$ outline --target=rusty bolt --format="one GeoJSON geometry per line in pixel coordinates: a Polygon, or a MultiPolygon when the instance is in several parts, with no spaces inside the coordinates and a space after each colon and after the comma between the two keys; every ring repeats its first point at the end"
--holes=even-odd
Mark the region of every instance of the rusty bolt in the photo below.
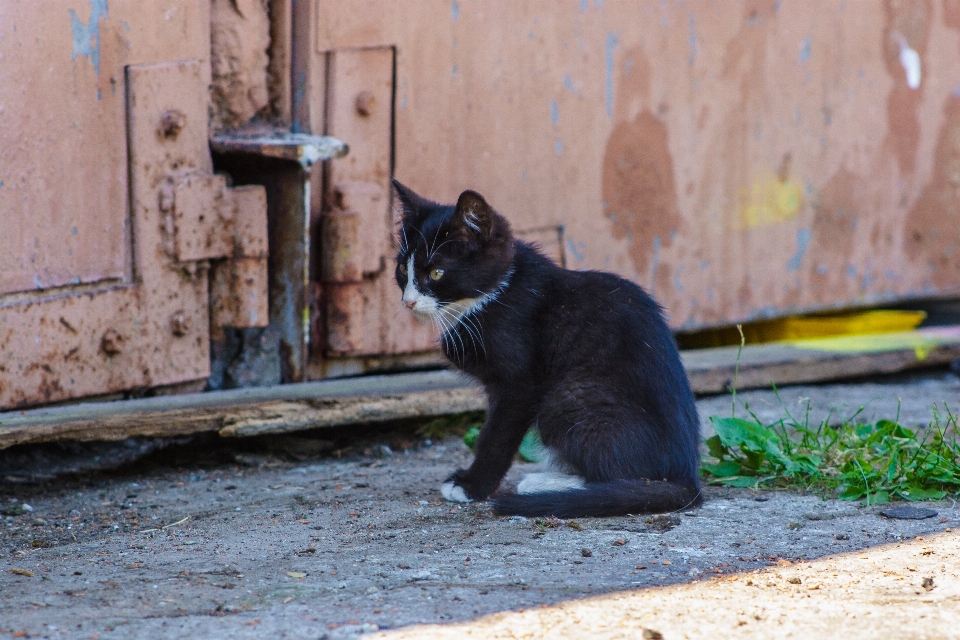
{"type": "Polygon", "coordinates": [[[175,205],[175,188],[169,181],[164,183],[161,187],[159,195],[159,209],[166,214],[172,211],[175,205]]]}
{"type": "Polygon", "coordinates": [[[173,314],[170,322],[172,333],[176,336],[181,337],[187,334],[191,325],[191,318],[186,315],[183,311],[178,311],[173,314]]]}
{"type": "Polygon", "coordinates": [[[372,92],[364,90],[357,94],[355,101],[355,107],[358,114],[364,117],[370,116],[376,106],[376,98],[372,92]]]}
{"type": "Polygon", "coordinates": [[[104,353],[109,356],[114,356],[121,353],[124,339],[122,335],[114,329],[107,329],[104,333],[101,340],[101,348],[104,353]]]}
{"type": "Polygon", "coordinates": [[[178,110],[169,110],[162,115],[160,126],[160,133],[164,138],[175,139],[186,125],[186,115],[182,112],[178,110]]]}

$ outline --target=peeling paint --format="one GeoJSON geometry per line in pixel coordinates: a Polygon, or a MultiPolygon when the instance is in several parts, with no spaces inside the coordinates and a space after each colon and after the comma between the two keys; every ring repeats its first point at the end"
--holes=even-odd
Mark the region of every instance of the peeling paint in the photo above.
{"type": "Polygon", "coordinates": [[[574,86],[571,76],[565,73],[563,81],[564,87],[572,94],[578,97],[582,97],[578,90],[574,86]]]}
{"type": "Polygon", "coordinates": [[[906,38],[899,34],[895,34],[900,51],[899,56],[899,61],[905,72],[907,85],[911,89],[915,90],[919,88],[921,81],[921,58],[917,51],[911,48],[907,42],[906,38]]]}
{"type": "Polygon", "coordinates": [[[807,250],[811,237],[811,231],[805,228],[797,229],[796,240],[797,248],[796,252],[789,262],[787,266],[788,271],[799,271],[802,260],[807,250]]]}
{"type": "Polygon", "coordinates": [[[563,151],[563,145],[562,140],[558,139],[555,142],[555,153],[558,155],[562,155],[563,151]]]}
{"type": "Polygon", "coordinates": [[[613,69],[614,65],[613,56],[614,52],[618,45],[619,35],[608,32],[606,37],[605,54],[605,97],[606,111],[608,118],[613,118],[613,69]]]}
{"type": "Polygon", "coordinates": [[[567,248],[575,260],[582,262],[585,258],[583,251],[586,249],[586,245],[582,242],[574,243],[573,239],[567,239],[567,248]]]}
{"type": "Polygon", "coordinates": [[[73,41],[72,61],[82,56],[90,59],[97,75],[100,76],[100,19],[106,20],[108,11],[107,0],[90,0],[91,12],[89,22],[84,24],[73,9],[69,10],[71,21],[71,29],[73,41]]]}
{"type": "Polygon", "coordinates": [[[559,118],[559,108],[558,103],[555,99],[551,103],[551,121],[553,125],[557,125],[559,118]]]}
{"type": "Polygon", "coordinates": [[[806,36],[801,44],[801,47],[798,60],[799,63],[803,63],[809,60],[811,53],[811,36],[806,36]]]}
{"type": "Polygon", "coordinates": [[[451,7],[451,16],[453,21],[457,21],[459,17],[460,13],[460,7],[458,2],[452,2],[451,7]]]}
{"type": "Polygon", "coordinates": [[[688,31],[688,40],[690,52],[688,58],[688,63],[691,67],[695,64],[698,53],[698,42],[696,30],[695,17],[692,11],[689,16],[688,31]]]}

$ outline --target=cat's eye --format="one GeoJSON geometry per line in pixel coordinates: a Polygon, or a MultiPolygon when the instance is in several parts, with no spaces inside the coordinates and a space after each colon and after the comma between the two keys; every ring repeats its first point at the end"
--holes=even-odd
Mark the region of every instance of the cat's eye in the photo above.
{"type": "Polygon", "coordinates": [[[401,263],[399,265],[399,270],[402,275],[406,275],[408,271],[407,267],[405,264],[401,263]]]}
{"type": "Polygon", "coordinates": [[[444,269],[433,269],[429,274],[431,279],[435,281],[439,280],[444,274],[444,269]]]}

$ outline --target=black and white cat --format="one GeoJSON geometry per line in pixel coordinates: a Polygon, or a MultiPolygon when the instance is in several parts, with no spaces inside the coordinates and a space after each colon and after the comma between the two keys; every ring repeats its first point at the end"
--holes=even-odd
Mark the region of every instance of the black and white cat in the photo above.
{"type": "Polygon", "coordinates": [[[394,180],[403,213],[396,273],[404,304],[415,313],[434,319],[441,329],[442,348],[453,364],[485,385],[489,406],[470,469],[456,471],[440,488],[446,500],[462,502],[487,499],[498,487],[512,462],[526,431],[535,425],[549,455],[553,472],[526,475],[515,493],[493,497],[495,512],[528,516],[584,517],[666,512],[698,505],[702,500],[698,477],[699,421],[692,394],[673,337],[656,302],[638,286],[613,274],[594,271],[572,271],[559,267],[532,246],[513,238],[509,223],[476,192],[464,191],[454,206],[434,204],[394,180]]]}

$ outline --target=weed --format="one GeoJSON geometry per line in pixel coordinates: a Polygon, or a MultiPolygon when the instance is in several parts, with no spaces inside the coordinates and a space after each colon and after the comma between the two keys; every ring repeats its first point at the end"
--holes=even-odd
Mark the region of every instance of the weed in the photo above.
{"type": "MultiPolygon", "coordinates": [[[[541,462],[544,458],[545,448],[536,429],[532,428],[525,434],[518,451],[519,458],[525,461],[534,463],[541,462]]],[[[479,438],[480,430],[479,426],[473,426],[463,435],[463,441],[471,450],[475,450],[478,437],[479,438]]]]}
{"type": "Polygon", "coordinates": [[[478,429],[483,420],[483,412],[469,412],[440,417],[430,421],[417,429],[416,434],[422,437],[440,440],[452,434],[460,435],[468,433],[474,429],[478,429]]]}
{"type": "Polygon", "coordinates": [[[960,494],[960,441],[956,417],[944,403],[942,415],[935,404],[933,420],[928,428],[915,431],[900,425],[897,420],[879,420],[870,424],[855,422],[856,415],[834,426],[828,419],[815,428],[809,425],[809,405],[806,414],[800,421],[791,416],[768,425],[763,425],[754,414],[751,419],[711,417],[716,434],[705,441],[710,455],[702,466],[703,475],[715,483],[741,487],[772,487],[801,489],[846,500],[862,500],[867,504],[882,504],[894,499],[910,500],[936,500],[960,494]]]}

